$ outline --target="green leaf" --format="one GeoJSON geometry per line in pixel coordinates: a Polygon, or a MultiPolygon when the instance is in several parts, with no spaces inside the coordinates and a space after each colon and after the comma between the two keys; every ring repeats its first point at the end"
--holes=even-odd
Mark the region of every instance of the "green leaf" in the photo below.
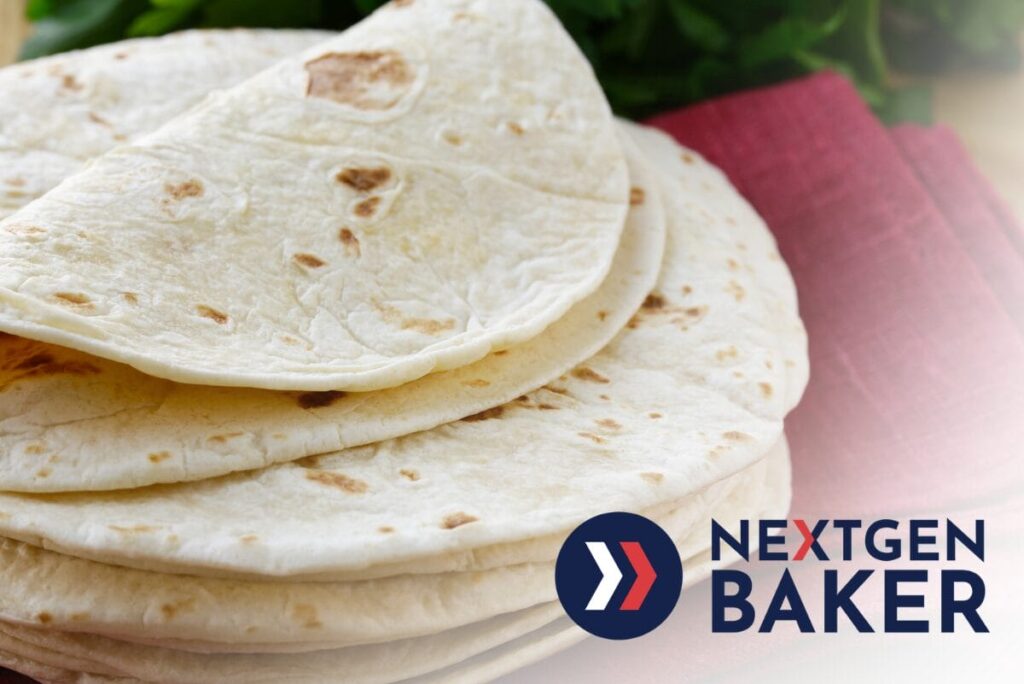
{"type": "Polygon", "coordinates": [[[35,22],[32,35],[23,45],[19,55],[19,59],[29,59],[67,50],[91,46],[120,39],[131,22],[148,8],[147,0],[64,0],[44,6],[38,5],[31,9],[35,11],[50,10],[47,15],[35,22]]]}
{"type": "Polygon", "coordinates": [[[725,27],[712,16],[699,8],[694,3],[687,0],[669,0],[669,7],[679,33],[690,40],[702,49],[714,53],[720,53],[727,49],[732,41],[732,37],[725,27]]]}
{"type": "Polygon", "coordinates": [[[845,7],[841,7],[834,15],[823,22],[817,23],[801,17],[792,17],[780,20],[768,26],[757,34],[743,40],[739,47],[740,66],[749,69],[777,60],[789,57],[796,53],[806,51],[827,37],[835,33],[845,20],[846,16],[845,7]]]}
{"type": "Polygon", "coordinates": [[[155,8],[138,17],[131,23],[126,32],[128,36],[135,37],[162,35],[184,26],[202,0],[150,0],[155,8]]]}
{"type": "Polygon", "coordinates": [[[235,26],[292,28],[317,26],[321,18],[321,5],[319,0],[205,0],[206,4],[203,13],[201,25],[205,27],[230,27],[235,26]]]}

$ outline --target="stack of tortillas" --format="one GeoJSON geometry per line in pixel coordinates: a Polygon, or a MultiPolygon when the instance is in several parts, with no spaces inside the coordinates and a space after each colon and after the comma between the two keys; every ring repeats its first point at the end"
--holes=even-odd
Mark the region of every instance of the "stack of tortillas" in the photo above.
{"type": "Polygon", "coordinates": [[[614,119],[591,70],[555,17],[537,0],[396,0],[342,35],[290,32],[196,32],[101,47],[0,70],[0,391],[0,664],[52,682],[309,682],[484,681],[565,647],[582,637],[555,600],[553,564],[562,540],[582,520],[609,510],[639,511],[661,524],[679,543],[689,585],[708,572],[709,522],[784,515],[789,501],[789,465],[781,425],[807,382],[806,344],[791,279],[764,224],[716,169],[660,133],[614,119]]]}

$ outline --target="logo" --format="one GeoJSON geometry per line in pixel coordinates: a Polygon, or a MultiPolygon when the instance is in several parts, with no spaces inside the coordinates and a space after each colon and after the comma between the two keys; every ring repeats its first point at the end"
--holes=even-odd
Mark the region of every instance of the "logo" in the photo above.
{"type": "Polygon", "coordinates": [[[680,557],[672,540],[658,525],[646,518],[630,513],[616,512],[595,516],[577,527],[563,545],[556,562],[555,579],[559,599],[570,618],[583,629],[596,636],[611,639],[631,639],[652,631],[669,616],[677,603],[682,587],[683,572],[680,557]]]}

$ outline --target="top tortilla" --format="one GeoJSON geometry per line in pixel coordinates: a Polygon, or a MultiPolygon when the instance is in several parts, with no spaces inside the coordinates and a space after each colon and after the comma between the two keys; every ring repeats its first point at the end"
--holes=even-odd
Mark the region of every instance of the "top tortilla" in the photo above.
{"type": "Polygon", "coordinates": [[[0,224],[0,330],[129,364],[147,374],[187,383],[314,391],[375,389],[399,385],[431,372],[462,366],[537,335],[600,285],[608,272],[623,228],[629,194],[626,165],[610,111],[588,64],[550,11],[537,0],[419,0],[386,6],[356,27],[221,94],[131,144],[117,148],[0,224]]]}

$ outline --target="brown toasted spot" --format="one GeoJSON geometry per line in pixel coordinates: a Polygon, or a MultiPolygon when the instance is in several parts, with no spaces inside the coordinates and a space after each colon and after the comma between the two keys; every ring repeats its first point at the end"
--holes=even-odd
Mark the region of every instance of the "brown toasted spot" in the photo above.
{"type": "Polygon", "coordinates": [[[392,1],[388,4],[392,7],[397,8],[401,8],[410,6],[413,4],[413,0],[390,0],[392,1]]]}
{"type": "Polygon", "coordinates": [[[80,90],[82,86],[73,75],[66,74],[61,78],[61,83],[62,87],[66,89],[75,91],[80,90]]]}
{"type": "Polygon", "coordinates": [[[153,532],[158,530],[160,528],[143,524],[140,524],[132,526],[128,526],[108,525],[108,528],[114,531],[127,534],[153,532]]]}
{"type": "Polygon", "coordinates": [[[733,376],[738,379],[743,379],[745,376],[742,372],[738,371],[733,371],[733,376]]]}
{"type": "Polygon", "coordinates": [[[586,432],[579,432],[578,435],[591,441],[597,444],[603,444],[606,440],[602,437],[592,433],[586,432]]]}
{"type": "Polygon", "coordinates": [[[773,388],[771,384],[766,382],[762,382],[758,384],[763,396],[767,399],[772,397],[773,393],[773,388]]]}
{"type": "Polygon", "coordinates": [[[114,55],[114,59],[119,61],[127,59],[129,55],[125,52],[119,52],[114,55]]]}
{"type": "Polygon", "coordinates": [[[36,619],[42,624],[48,624],[52,622],[53,618],[51,614],[47,612],[41,612],[37,614],[36,619]]]}
{"type": "Polygon", "coordinates": [[[739,262],[734,259],[730,258],[727,260],[727,264],[730,270],[739,270],[740,266],[739,262]]]}
{"type": "Polygon", "coordinates": [[[36,476],[43,479],[47,478],[51,473],[51,469],[47,468],[42,468],[36,472],[36,476]]]}
{"type": "Polygon", "coordinates": [[[693,292],[692,287],[688,285],[684,285],[681,290],[683,295],[687,296],[693,292]]]}
{"type": "Polygon", "coordinates": [[[442,135],[443,139],[448,143],[454,146],[458,146],[462,144],[463,140],[462,137],[455,133],[450,131],[445,131],[442,135]]]}
{"type": "Polygon", "coordinates": [[[371,197],[358,203],[353,210],[356,215],[364,218],[372,216],[376,211],[381,201],[381,197],[371,197]]]}
{"type": "Polygon", "coordinates": [[[774,363],[770,360],[765,360],[764,363],[765,367],[770,370],[774,368],[774,363]]]}
{"type": "Polygon", "coordinates": [[[638,206],[643,204],[645,200],[645,192],[643,189],[636,187],[632,187],[630,193],[630,205],[634,206],[638,206]]]}
{"type": "Polygon", "coordinates": [[[421,478],[417,471],[410,469],[401,469],[400,474],[407,479],[411,481],[417,481],[421,478]]]}
{"type": "Polygon", "coordinates": [[[180,612],[184,612],[193,608],[195,604],[195,600],[190,598],[191,599],[182,599],[161,605],[161,611],[166,620],[173,620],[180,612]]]}
{"type": "Polygon", "coordinates": [[[495,356],[503,356],[507,354],[509,350],[500,350],[493,352],[494,357],[495,356]]]}
{"type": "Polygon", "coordinates": [[[596,424],[603,428],[611,430],[620,430],[622,427],[622,425],[613,419],[609,418],[595,420],[596,424]]]}
{"type": "Polygon", "coordinates": [[[16,235],[22,235],[29,236],[46,234],[47,229],[36,226],[32,226],[20,224],[11,225],[5,226],[5,230],[10,233],[16,235]]]}
{"type": "Polygon", "coordinates": [[[734,280],[731,280],[725,289],[726,292],[734,297],[735,301],[739,302],[743,300],[745,296],[745,289],[738,283],[734,280]]]}
{"type": "Polygon", "coordinates": [[[516,122],[507,122],[506,126],[514,135],[521,136],[525,134],[525,129],[521,125],[516,122]]]}
{"type": "Polygon", "coordinates": [[[536,406],[540,410],[558,410],[559,407],[548,403],[541,403],[536,406]]]}
{"type": "Polygon", "coordinates": [[[92,122],[105,127],[110,127],[110,123],[102,117],[94,112],[89,112],[88,117],[92,122]]]}
{"type": "Polygon", "coordinates": [[[727,431],[722,434],[722,437],[728,440],[742,442],[746,442],[753,441],[753,438],[749,435],[745,433],[737,431],[727,431]]]}
{"type": "Polygon", "coordinates": [[[25,187],[26,183],[25,179],[20,177],[14,177],[12,178],[8,178],[4,180],[5,184],[12,187],[25,187]]]}
{"type": "Polygon", "coordinates": [[[663,309],[666,304],[666,300],[661,294],[651,293],[645,299],[642,305],[642,309],[653,310],[663,309]]]}
{"type": "Polygon", "coordinates": [[[395,529],[391,526],[382,526],[378,528],[379,532],[383,534],[389,534],[394,533],[395,529]]]}
{"type": "Polygon", "coordinates": [[[504,411],[504,406],[496,406],[466,417],[461,420],[464,422],[478,422],[502,417],[504,411]]]}
{"type": "Polygon", "coordinates": [[[202,316],[208,318],[219,324],[225,324],[229,319],[228,315],[218,310],[206,305],[196,305],[196,311],[202,316]]]}
{"type": "Polygon", "coordinates": [[[738,349],[734,346],[730,346],[726,348],[716,351],[716,359],[721,362],[738,357],[738,349]]]}
{"type": "Polygon", "coordinates": [[[309,78],[306,95],[322,98],[364,110],[386,110],[395,106],[411,86],[414,76],[414,71],[398,52],[389,50],[341,53],[337,52],[324,55],[307,63],[306,68],[309,78]]]}
{"type": "Polygon", "coordinates": [[[392,174],[391,170],[386,167],[376,167],[374,168],[352,168],[344,169],[336,175],[336,180],[354,189],[359,192],[368,192],[384,184],[391,178],[392,174]]]}
{"type": "Polygon", "coordinates": [[[157,464],[172,457],[168,451],[161,451],[148,454],[148,459],[152,464],[157,464]]]}
{"type": "Polygon", "coordinates": [[[322,408],[332,405],[337,399],[342,398],[347,394],[342,391],[331,390],[325,391],[302,393],[297,398],[297,402],[300,407],[305,409],[322,408]]]}
{"type": "Polygon", "coordinates": [[[642,478],[654,484],[659,484],[663,481],[664,477],[664,473],[654,472],[643,472],[639,474],[642,478]]]}
{"type": "Polygon", "coordinates": [[[719,445],[713,448],[707,452],[707,457],[712,460],[716,460],[723,454],[729,450],[726,446],[719,445]]]}
{"type": "Polygon", "coordinates": [[[608,311],[602,310],[597,312],[597,317],[599,321],[605,321],[608,315],[608,311]]]}
{"type": "Polygon", "coordinates": [[[687,164],[693,164],[695,161],[695,159],[691,153],[687,152],[683,152],[681,156],[682,160],[687,164]]]}
{"type": "Polygon", "coordinates": [[[259,536],[252,534],[240,536],[239,540],[244,544],[253,544],[259,541],[259,536]]]}
{"type": "Polygon", "coordinates": [[[569,394],[568,389],[556,386],[551,385],[543,386],[543,389],[559,395],[565,396],[569,394]]]}
{"type": "Polygon", "coordinates": [[[219,443],[224,443],[233,438],[238,437],[243,435],[245,433],[239,432],[232,432],[230,433],[218,434],[210,436],[206,439],[210,442],[219,443]]]}
{"type": "Polygon", "coordinates": [[[46,449],[46,445],[42,443],[38,443],[29,444],[25,450],[26,454],[35,455],[40,455],[44,453],[46,449]]]}
{"type": "Polygon", "coordinates": [[[138,304],[138,297],[136,293],[132,292],[122,292],[121,295],[128,303],[133,304],[138,304]]]}
{"type": "Polygon", "coordinates": [[[703,317],[706,313],[709,307],[703,306],[699,306],[697,307],[690,307],[685,309],[684,312],[686,315],[692,318],[696,318],[703,317]]]}
{"type": "Polygon", "coordinates": [[[430,335],[435,335],[448,330],[452,330],[455,326],[455,322],[453,318],[446,321],[439,321],[434,319],[414,318],[402,320],[401,328],[404,330],[415,330],[422,333],[430,335]]]}
{"type": "Polygon", "coordinates": [[[481,388],[490,386],[490,382],[486,380],[481,378],[464,381],[461,383],[465,386],[476,388],[481,388]]]}
{"type": "Polygon", "coordinates": [[[36,368],[54,363],[55,361],[54,357],[48,353],[37,353],[29,357],[18,363],[14,369],[21,370],[36,369],[36,368]]]}
{"type": "Polygon", "coordinates": [[[361,249],[359,241],[352,231],[348,228],[342,228],[339,233],[339,238],[345,247],[346,255],[358,257],[361,256],[361,249]]]}
{"type": "Polygon", "coordinates": [[[662,413],[656,412],[652,412],[648,414],[650,419],[659,419],[663,417],[662,413]]]}
{"type": "Polygon", "coordinates": [[[477,521],[478,518],[463,512],[458,512],[448,515],[443,519],[441,527],[444,529],[454,529],[463,525],[477,521]]]}
{"type": "Polygon", "coordinates": [[[204,188],[201,182],[196,179],[192,179],[178,184],[167,183],[164,187],[166,193],[176,200],[180,200],[192,197],[201,197],[204,193],[204,188]]]}
{"type": "Polygon", "coordinates": [[[87,306],[91,305],[91,301],[89,297],[80,293],[58,292],[53,294],[53,297],[63,303],[75,306],[87,306]]]}
{"type": "Polygon", "coordinates": [[[314,255],[306,253],[298,253],[293,256],[294,260],[301,265],[310,268],[318,268],[323,266],[327,263],[314,255]]]}
{"type": "Polygon", "coordinates": [[[582,380],[602,384],[607,384],[611,381],[602,375],[591,369],[588,367],[582,366],[573,370],[571,374],[575,377],[582,380]]]}
{"type": "Polygon", "coordinates": [[[309,480],[335,488],[348,493],[357,494],[365,493],[368,489],[368,485],[364,482],[333,471],[308,471],[305,477],[309,480]]]}
{"type": "Polygon", "coordinates": [[[601,394],[600,393],[599,398],[604,401],[610,401],[610,396],[606,394],[601,394]]]}
{"type": "Polygon", "coordinates": [[[80,622],[88,620],[90,618],[90,614],[87,612],[74,612],[69,615],[70,621],[75,622],[80,622]]]}

